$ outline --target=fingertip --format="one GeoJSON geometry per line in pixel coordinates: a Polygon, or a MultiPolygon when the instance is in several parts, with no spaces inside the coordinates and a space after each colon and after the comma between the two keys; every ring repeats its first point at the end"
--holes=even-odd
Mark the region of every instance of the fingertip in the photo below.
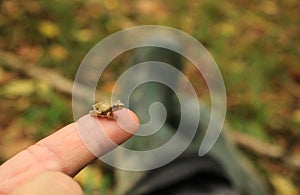
{"type": "Polygon", "coordinates": [[[139,124],[139,120],[135,113],[127,109],[124,109],[114,112],[115,119],[109,119],[101,117],[94,117],[89,115],[85,115],[76,122],[77,129],[82,141],[86,146],[95,156],[99,157],[115,147],[121,144],[132,136],[138,130],[139,124]]]}
{"type": "Polygon", "coordinates": [[[140,122],[139,119],[136,114],[132,111],[128,109],[130,113],[130,117],[131,116],[133,120],[136,124],[137,125],[139,126],[140,122]]]}
{"type": "Polygon", "coordinates": [[[117,123],[120,129],[121,129],[124,131],[128,132],[128,133],[133,135],[138,129],[139,127],[139,120],[136,114],[132,111],[128,109],[123,109],[114,113],[115,117],[116,115],[117,120],[114,121],[117,122],[117,123]]]}

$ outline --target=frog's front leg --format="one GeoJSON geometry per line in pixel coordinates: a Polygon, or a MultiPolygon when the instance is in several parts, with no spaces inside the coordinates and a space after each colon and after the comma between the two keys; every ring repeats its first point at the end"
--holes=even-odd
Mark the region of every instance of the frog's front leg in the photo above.
{"type": "Polygon", "coordinates": [[[96,110],[90,110],[89,113],[90,115],[95,117],[98,116],[98,111],[96,110]]]}
{"type": "Polygon", "coordinates": [[[117,118],[113,116],[112,112],[107,112],[106,117],[109,119],[115,119],[117,118]]]}
{"type": "Polygon", "coordinates": [[[97,111],[96,106],[97,105],[92,105],[93,110],[96,112],[97,111]]]}
{"type": "Polygon", "coordinates": [[[92,104],[93,110],[89,111],[89,114],[93,116],[98,116],[99,112],[96,108],[94,104],[93,106],[92,104]]]}

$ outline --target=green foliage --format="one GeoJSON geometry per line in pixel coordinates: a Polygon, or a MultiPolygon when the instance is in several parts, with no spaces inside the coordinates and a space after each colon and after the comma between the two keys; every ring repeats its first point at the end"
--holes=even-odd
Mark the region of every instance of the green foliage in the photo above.
{"type": "Polygon", "coordinates": [[[69,124],[72,120],[70,111],[70,103],[63,98],[52,92],[50,92],[47,97],[42,101],[36,100],[31,106],[27,108],[21,116],[25,125],[33,126],[37,130],[34,136],[36,140],[38,140],[48,135],[52,132],[64,124],[69,124]]]}

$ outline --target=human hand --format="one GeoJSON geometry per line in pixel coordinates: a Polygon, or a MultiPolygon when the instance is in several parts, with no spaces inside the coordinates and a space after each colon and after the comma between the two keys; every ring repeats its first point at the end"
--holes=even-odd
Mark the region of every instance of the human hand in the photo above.
{"type": "Polygon", "coordinates": [[[92,142],[99,143],[90,146],[93,152],[92,154],[82,140],[76,127],[76,123],[73,123],[66,126],[19,153],[4,163],[0,167],[0,194],[9,194],[13,193],[14,195],[23,194],[83,194],[83,192],[77,183],[70,177],[75,176],[84,167],[97,158],[93,153],[97,151],[98,157],[113,149],[116,146],[110,142],[112,141],[117,144],[120,144],[131,137],[138,128],[138,119],[135,114],[127,109],[122,109],[115,113],[118,118],[118,122],[115,120],[110,120],[103,118],[96,118],[89,115],[85,115],[77,121],[77,123],[84,124],[85,130],[87,134],[94,131],[100,131],[107,136],[97,137],[93,137],[92,142]],[[122,129],[117,123],[122,124],[122,129]]]}

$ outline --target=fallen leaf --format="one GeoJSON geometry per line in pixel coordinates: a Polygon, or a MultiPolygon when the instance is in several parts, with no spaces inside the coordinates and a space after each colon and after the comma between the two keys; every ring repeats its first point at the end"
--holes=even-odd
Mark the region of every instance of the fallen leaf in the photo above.
{"type": "Polygon", "coordinates": [[[273,15],[277,15],[279,12],[279,8],[277,4],[271,1],[266,1],[262,3],[262,8],[261,6],[262,12],[263,10],[266,14],[273,15]]]}
{"type": "Polygon", "coordinates": [[[41,34],[49,38],[53,38],[57,37],[60,33],[60,31],[57,25],[54,23],[50,21],[42,21],[38,26],[38,30],[39,30],[41,34]]]}
{"type": "Polygon", "coordinates": [[[298,109],[294,111],[292,116],[292,120],[295,122],[300,123],[300,109],[298,109]]]}
{"type": "Polygon", "coordinates": [[[51,46],[49,50],[49,55],[53,58],[58,60],[62,60],[66,58],[68,56],[68,52],[65,48],[61,46],[56,44],[56,45],[51,46]]]}
{"type": "Polygon", "coordinates": [[[136,10],[138,14],[149,15],[154,18],[157,19],[163,20],[167,18],[169,13],[168,9],[164,6],[164,4],[159,1],[147,0],[143,1],[138,1],[136,4],[136,10]]]}
{"type": "Polygon", "coordinates": [[[76,32],[75,33],[75,37],[78,41],[83,42],[87,42],[92,40],[95,36],[95,32],[89,29],[84,29],[80,30],[76,32]]]}
{"type": "Polygon", "coordinates": [[[273,175],[271,175],[270,179],[271,183],[275,190],[275,194],[278,195],[284,195],[282,194],[291,195],[297,195],[297,189],[295,185],[287,178],[281,175],[275,174],[273,175]]]}
{"type": "Polygon", "coordinates": [[[30,79],[17,79],[19,80],[14,80],[8,83],[1,88],[0,89],[0,95],[5,97],[14,98],[22,96],[29,96],[34,94],[35,93],[41,96],[46,95],[49,90],[49,86],[43,82],[30,79]]]}
{"type": "Polygon", "coordinates": [[[101,183],[102,175],[101,170],[97,167],[91,165],[86,167],[77,174],[74,178],[75,180],[84,186],[90,186],[94,188],[98,188],[101,183]]]}
{"type": "Polygon", "coordinates": [[[39,46],[23,45],[18,49],[17,53],[23,58],[32,62],[36,62],[42,55],[42,48],[39,46]]]}
{"type": "Polygon", "coordinates": [[[10,98],[21,96],[28,96],[34,93],[34,84],[32,80],[18,79],[20,80],[14,80],[10,82],[0,89],[0,94],[6,97],[12,97],[10,98]]]}
{"type": "Polygon", "coordinates": [[[109,10],[113,10],[117,8],[118,6],[118,1],[116,0],[105,0],[104,3],[105,8],[109,10]]]}
{"type": "Polygon", "coordinates": [[[0,85],[2,85],[2,86],[6,83],[15,78],[16,76],[14,73],[5,71],[0,67],[0,85]]]}

